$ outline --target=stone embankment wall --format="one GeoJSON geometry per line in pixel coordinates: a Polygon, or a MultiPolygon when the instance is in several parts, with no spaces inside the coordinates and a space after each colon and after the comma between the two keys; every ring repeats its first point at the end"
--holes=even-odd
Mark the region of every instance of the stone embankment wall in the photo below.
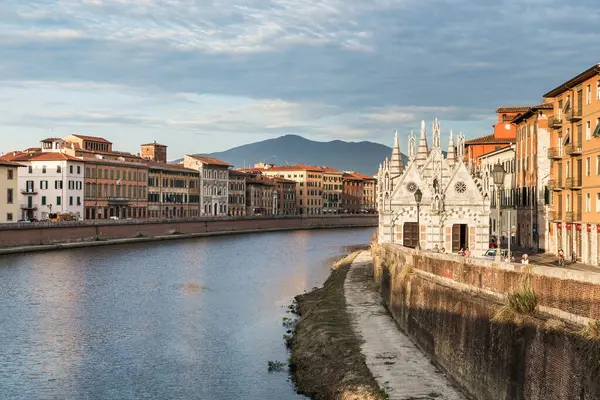
{"type": "Polygon", "coordinates": [[[208,219],[148,220],[100,221],[66,222],[58,224],[39,223],[23,224],[0,224],[0,247],[30,246],[99,240],[118,239],[140,237],[157,237],[171,235],[202,234],[209,234],[213,232],[227,232],[261,230],[284,230],[330,228],[359,227],[373,227],[377,225],[377,216],[367,215],[351,215],[347,216],[291,217],[264,218],[208,219]]]}
{"type": "Polygon", "coordinates": [[[383,299],[398,324],[419,346],[432,359],[474,398],[479,400],[548,399],[600,399],[600,337],[583,336],[584,328],[600,319],[600,274],[534,266],[527,271],[521,265],[497,264],[491,261],[417,251],[396,245],[383,245],[373,244],[372,248],[374,259],[374,277],[380,288],[383,299]],[[526,272],[529,277],[538,302],[538,311],[501,322],[492,321],[497,312],[505,305],[505,293],[517,291],[526,272]]]}

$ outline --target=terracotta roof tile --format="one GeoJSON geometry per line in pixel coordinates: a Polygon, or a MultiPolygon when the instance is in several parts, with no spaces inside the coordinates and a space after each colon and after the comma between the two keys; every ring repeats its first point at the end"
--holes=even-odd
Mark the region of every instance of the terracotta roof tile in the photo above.
{"type": "Polygon", "coordinates": [[[465,141],[465,145],[478,144],[492,144],[496,143],[501,144],[505,144],[512,143],[513,141],[509,139],[499,139],[495,138],[494,134],[489,134],[491,135],[484,136],[469,140],[465,141]]]}
{"type": "Polygon", "coordinates": [[[216,158],[206,157],[196,156],[192,155],[189,157],[191,157],[205,164],[232,167],[233,165],[217,159],[216,158]]]}
{"type": "Polygon", "coordinates": [[[528,106],[504,106],[497,108],[496,113],[510,113],[523,112],[527,111],[530,107],[528,106]]]}
{"type": "Polygon", "coordinates": [[[11,167],[9,166],[16,167],[25,167],[24,165],[14,162],[6,160],[0,160],[0,166],[4,166],[11,167]]]}
{"type": "Polygon", "coordinates": [[[70,134],[73,136],[83,140],[93,141],[98,142],[112,144],[112,142],[100,137],[96,137],[83,135],[75,134],[70,134]]]}

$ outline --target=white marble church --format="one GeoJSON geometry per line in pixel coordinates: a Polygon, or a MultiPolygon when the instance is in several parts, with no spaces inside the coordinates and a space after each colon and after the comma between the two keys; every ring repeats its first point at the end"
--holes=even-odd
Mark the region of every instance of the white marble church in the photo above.
{"type": "Polygon", "coordinates": [[[433,122],[431,151],[428,146],[424,121],[422,122],[418,148],[415,135],[412,131],[408,140],[408,165],[404,165],[401,156],[397,131],[391,159],[387,159],[380,165],[378,174],[379,218],[378,238],[380,243],[397,243],[409,247],[416,247],[418,243],[421,249],[433,249],[436,244],[447,252],[457,253],[462,247],[468,247],[474,256],[481,256],[489,247],[489,223],[490,199],[484,194],[480,183],[469,172],[464,162],[464,135],[458,134],[456,147],[450,131],[448,152],[445,158],[442,152],[440,137],[440,126],[437,119],[433,122]],[[419,222],[417,222],[417,206],[415,194],[418,188],[422,193],[419,222]]]}

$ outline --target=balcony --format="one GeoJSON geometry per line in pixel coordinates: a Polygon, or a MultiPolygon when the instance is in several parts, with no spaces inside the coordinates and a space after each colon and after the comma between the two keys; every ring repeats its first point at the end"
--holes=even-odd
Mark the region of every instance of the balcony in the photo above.
{"type": "Polygon", "coordinates": [[[556,179],[551,179],[553,180],[549,180],[547,186],[548,186],[548,190],[553,191],[560,191],[563,189],[562,186],[562,182],[560,182],[556,179]]]}
{"type": "Polygon", "coordinates": [[[560,147],[555,147],[553,148],[549,148],[548,151],[548,158],[551,159],[558,159],[562,158],[562,148],[560,147]]]}
{"type": "Polygon", "coordinates": [[[560,128],[562,125],[562,118],[559,116],[552,116],[554,117],[549,117],[548,122],[548,126],[551,128],[560,128]]]}
{"type": "Polygon", "coordinates": [[[124,197],[107,197],[106,200],[108,204],[125,204],[131,201],[135,201],[135,199],[131,199],[124,197]]]}
{"type": "Polygon", "coordinates": [[[570,211],[566,212],[566,220],[569,221],[581,221],[581,211],[570,211]]]}
{"type": "Polygon", "coordinates": [[[562,213],[557,211],[550,211],[549,214],[549,219],[552,221],[561,221],[562,219],[562,213]]]}
{"type": "Polygon", "coordinates": [[[581,143],[572,143],[565,146],[565,147],[567,155],[581,155],[582,153],[582,147],[581,143]]]}
{"type": "Polygon", "coordinates": [[[573,190],[577,190],[581,189],[582,185],[582,181],[580,177],[567,177],[565,183],[565,188],[573,190]]]}
{"type": "Polygon", "coordinates": [[[38,205],[30,204],[21,204],[20,206],[21,210],[36,210],[38,209],[38,205]]]}
{"type": "Polygon", "coordinates": [[[566,119],[571,122],[577,121],[581,120],[582,116],[582,111],[580,110],[570,110],[566,112],[566,119]]]}
{"type": "Polygon", "coordinates": [[[36,195],[38,194],[37,190],[31,189],[23,189],[22,191],[21,189],[21,194],[24,195],[36,195]]]}

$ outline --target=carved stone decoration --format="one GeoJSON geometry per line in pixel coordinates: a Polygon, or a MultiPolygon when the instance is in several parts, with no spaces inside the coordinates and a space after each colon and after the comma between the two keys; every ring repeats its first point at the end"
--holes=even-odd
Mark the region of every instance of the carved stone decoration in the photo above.
{"type": "Polygon", "coordinates": [[[411,131],[411,132],[408,139],[408,156],[410,161],[413,161],[416,157],[417,151],[416,136],[412,130],[411,131]]]}
{"type": "Polygon", "coordinates": [[[411,181],[406,184],[406,188],[408,192],[413,193],[417,190],[417,185],[416,183],[411,181]]]}
{"type": "Polygon", "coordinates": [[[467,187],[465,183],[461,181],[460,181],[456,183],[454,187],[455,191],[460,194],[465,193],[467,189],[467,187]]]}
{"type": "Polygon", "coordinates": [[[437,118],[433,121],[432,128],[432,148],[439,148],[441,147],[440,134],[440,125],[438,120],[437,118]]]}

